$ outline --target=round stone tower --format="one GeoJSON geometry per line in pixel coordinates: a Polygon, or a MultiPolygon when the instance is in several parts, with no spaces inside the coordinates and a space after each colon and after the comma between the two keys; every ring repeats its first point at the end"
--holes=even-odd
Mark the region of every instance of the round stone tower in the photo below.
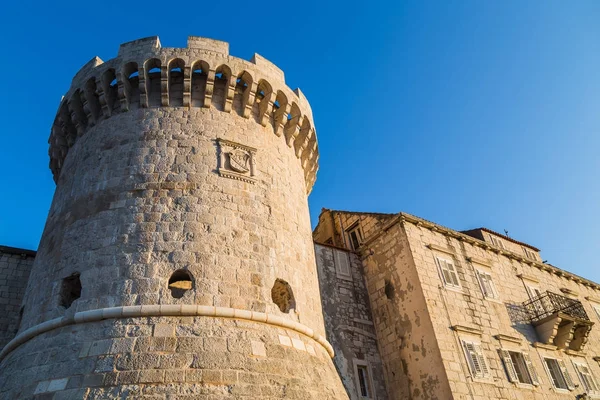
{"type": "Polygon", "coordinates": [[[162,48],[157,36],[122,44],[117,57],[105,62],[96,57],[86,64],[75,76],[55,118],[50,137],[50,165],[57,187],[26,292],[19,333],[0,353],[0,398],[86,399],[115,398],[189,399],[278,398],[301,399],[348,399],[331,359],[334,353],[325,336],[307,201],[317,170],[318,149],[310,106],[301,91],[287,88],[282,70],[256,53],[250,62],[229,56],[226,42],[190,36],[187,48],[162,48]]]}

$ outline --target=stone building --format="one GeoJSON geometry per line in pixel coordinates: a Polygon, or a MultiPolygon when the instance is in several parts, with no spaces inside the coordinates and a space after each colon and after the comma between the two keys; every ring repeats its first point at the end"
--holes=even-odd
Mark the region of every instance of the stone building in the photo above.
{"type": "MultiPolygon", "coordinates": [[[[5,310],[11,323],[5,330],[12,335],[19,320],[18,332],[0,352],[0,399],[235,399],[240,398],[343,399],[349,398],[332,362],[333,350],[326,338],[307,200],[315,179],[318,163],[318,149],[310,105],[301,91],[287,87],[282,70],[256,53],[250,61],[230,56],[227,42],[191,36],[186,48],[163,48],[156,36],[122,44],[116,57],[105,62],[95,57],[77,73],[61,102],[50,132],[50,168],[57,186],[20,308],[12,302],[5,310]]],[[[9,260],[11,270],[21,268],[9,260]]]]}
{"type": "Polygon", "coordinates": [[[323,209],[313,234],[320,276],[328,337],[336,350],[335,363],[343,376],[350,377],[359,394],[368,399],[567,399],[600,398],[600,330],[594,325],[600,318],[600,285],[544,262],[537,248],[485,228],[459,232],[405,213],[392,214],[360,213],[323,209]],[[356,307],[346,307],[350,297],[356,299],[356,307]]]}
{"type": "Polygon", "coordinates": [[[301,90],[287,88],[282,70],[256,53],[249,61],[230,56],[226,42],[191,36],[186,48],[164,48],[156,36],[122,44],[116,58],[104,62],[95,57],[78,72],[59,106],[50,134],[50,168],[57,186],[38,252],[0,246],[0,399],[300,399],[304,400],[489,399],[559,399],[599,397],[600,335],[594,325],[600,314],[600,286],[542,261],[536,248],[484,228],[458,232],[404,213],[384,214],[323,210],[311,236],[307,198],[315,181],[319,155],[311,108],[301,90]]]}

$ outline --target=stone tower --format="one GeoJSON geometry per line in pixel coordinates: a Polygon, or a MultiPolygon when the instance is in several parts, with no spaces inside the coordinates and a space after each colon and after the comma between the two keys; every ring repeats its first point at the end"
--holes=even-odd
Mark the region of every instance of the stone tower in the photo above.
{"type": "Polygon", "coordinates": [[[310,106],[301,91],[287,88],[282,70],[256,53],[250,62],[229,56],[226,42],[190,36],[187,48],[162,48],[157,36],[122,44],[117,57],[106,62],[94,57],[75,76],[60,105],[50,134],[50,165],[57,187],[25,295],[18,334],[0,353],[0,398],[87,399],[112,398],[192,399],[275,398],[304,399],[348,399],[331,360],[333,351],[325,336],[307,201],[316,174],[318,153],[310,106]]]}

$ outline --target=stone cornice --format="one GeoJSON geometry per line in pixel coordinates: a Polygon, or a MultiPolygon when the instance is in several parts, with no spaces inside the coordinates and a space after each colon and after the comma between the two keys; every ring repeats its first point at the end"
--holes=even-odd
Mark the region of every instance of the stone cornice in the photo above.
{"type": "Polygon", "coordinates": [[[457,332],[464,333],[481,336],[483,335],[483,331],[481,329],[473,327],[470,327],[462,325],[455,325],[451,327],[453,330],[457,332]]]}
{"type": "Polygon", "coordinates": [[[503,334],[498,334],[494,336],[494,338],[500,341],[506,341],[514,343],[521,344],[522,343],[522,339],[517,337],[512,336],[503,334]]]}
{"type": "Polygon", "coordinates": [[[0,361],[4,358],[13,350],[20,345],[43,333],[66,326],[112,319],[150,317],[179,317],[183,316],[190,317],[198,316],[247,320],[293,330],[311,338],[324,347],[328,354],[333,358],[335,354],[332,346],[326,339],[307,326],[283,317],[271,314],[232,308],[197,305],[143,305],[141,306],[127,306],[106,308],[77,312],[71,317],[62,317],[49,320],[29,328],[20,333],[5,346],[0,353],[0,361]]]}
{"type": "Polygon", "coordinates": [[[452,256],[455,256],[455,252],[452,249],[441,246],[440,246],[433,244],[428,244],[425,246],[431,250],[435,250],[436,251],[445,253],[452,256]]]}
{"type": "Polygon", "coordinates": [[[408,222],[417,226],[421,226],[425,228],[465,242],[475,246],[480,247],[498,254],[503,255],[508,258],[531,266],[543,271],[560,276],[596,290],[600,290],[600,285],[594,282],[571,273],[551,265],[536,261],[530,260],[519,254],[492,246],[488,243],[464,234],[405,213],[399,213],[397,219],[391,222],[390,226],[400,221],[404,222],[408,222]]]}
{"type": "Polygon", "coordinates": [[[467,261],[476,264],[480,266],[484,266],[489,268],[493,268],[493,265],[491,261],[490,260],[486,260],[471,256],[467,257],[466,256],[467,261]]]}

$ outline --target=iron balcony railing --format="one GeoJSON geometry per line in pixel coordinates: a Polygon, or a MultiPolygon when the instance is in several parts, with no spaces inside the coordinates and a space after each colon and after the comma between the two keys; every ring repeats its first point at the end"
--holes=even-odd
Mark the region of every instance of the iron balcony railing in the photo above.
{"type": "Polygon", "coordinates": [[[581,302],[577,300],[573,299],[554,293],[548,291],[530,300],[523,303],[523,308],[526,310],[531,322],[538,321],[543,319],[549,316],[560,312],[574,318],[589,321],[589,318],[581,302]]]}

